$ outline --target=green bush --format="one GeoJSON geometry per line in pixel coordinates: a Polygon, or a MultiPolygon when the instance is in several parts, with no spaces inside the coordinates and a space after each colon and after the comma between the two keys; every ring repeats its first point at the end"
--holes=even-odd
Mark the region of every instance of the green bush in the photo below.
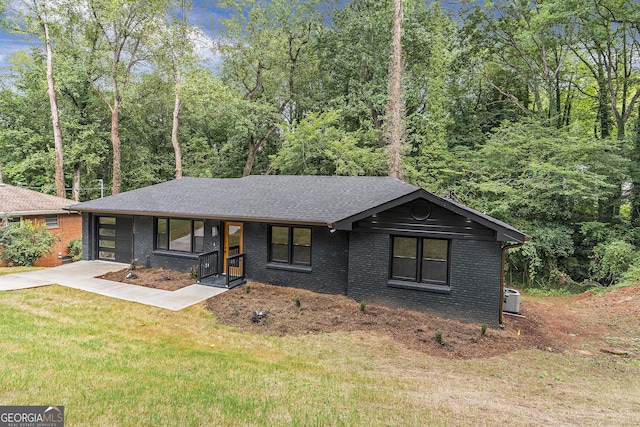
{"type": "Polygon", "coordinates": [[[50,253],[52,246],[59,238],[55,235],[50,233],[44,225],[39,224],[26,220],[17,225],[0,228],[0,247],[2,247],[2,259],[7,261],[11,266],[15,265],[22,266],[31,266],[44,255],[50,253]]]}
{"type": "Polygon", "coordinates": [[[593,278],[605,285],[610,285],[618,282],[634,263],[638,258],[635,246],[623,240],[615,240],[605,244],[599,244],[594,248],[591,267],[593,278]]]}
{"type": "Polygon", "coordinates": [[[79,238],[77,238],[72,240],[68,243],[67,248],[68,254],[74,262],[79,261],[82,259],[82,240],[79,238]]]}

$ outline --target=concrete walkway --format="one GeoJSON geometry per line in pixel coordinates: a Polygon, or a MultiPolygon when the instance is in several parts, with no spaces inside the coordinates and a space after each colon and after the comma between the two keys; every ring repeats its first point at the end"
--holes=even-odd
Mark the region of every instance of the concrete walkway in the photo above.
{"type": "Polygon", "coordinates": [[[57,284],[63,286],[111,297],[153,306],[175,311],[191,306],[226,291],[222,288],[217,288],[195,284],[175,291],[168,291],[94,278],[112,271],[117,271],[128,267],[128,264],[117,263],[102,261],[80,261],[60,266],[36,271],[4,275],[0,277],[0,291],[16,290],[57,284]]]}

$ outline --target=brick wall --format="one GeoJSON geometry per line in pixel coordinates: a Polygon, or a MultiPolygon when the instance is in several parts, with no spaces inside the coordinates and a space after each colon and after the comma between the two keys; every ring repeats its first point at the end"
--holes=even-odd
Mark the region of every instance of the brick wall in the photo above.
{"type": "Polygon", "coordinates": [[[268,225],[260,223],[244,223],[244,251],[247,255],[246,262],[246,277],[251,280],[278,285],[296,287],[320,293],[345,294],[346,290],[348,263],[348,233],[339,231],[333,233],[326,227],[312,227],[311,268],[306,270],[302,269],[295,270],[268,263],[268,225]]]}
{"type": "MultiPolygon", "coordinates": [[[[59,214],[59,227],[49,229],[50,232],[58,236],[59,240],[53,244],[51,253],[40,258],[35,264],[35,266],[42,267],[49,267],[61,265],[63,260],[60,258],[68,255],[67,245],[73,239],[82,237],[82,218],[80,214],[59,214]]],[[[28,220],[33,221],[39,224],[45,224],[45,215],[33,216],[23,217],[23,220],[28,220]]],[[[0,266],[5,266],[8,264],[0,259],[0,266]]]]}
{"type": "Polygon", "coordinates": [[[499,321],[501,248],[500,242],[468,240],[451,240],[450,265],[450,289],[448,293],[432,291],[390,287],[388,282],[390,258],[390,235],[381,233],[366,233],[354,232],[350,234],[348,296],[358,301],[363,301],[395,307],[402,307],[466,321],[497,325],[499,321]]]}

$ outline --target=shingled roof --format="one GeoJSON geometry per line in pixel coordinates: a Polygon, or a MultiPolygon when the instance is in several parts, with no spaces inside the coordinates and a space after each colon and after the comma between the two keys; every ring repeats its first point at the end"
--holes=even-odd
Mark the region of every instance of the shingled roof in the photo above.
{"type": "Polygon", "coordinates": [[[106,214],[119,214],[198,218],[208,218],[222,220],[249,221],[320,225],[338,229],[350,230],[355,221],[412,200],[423,198],[475,220],[508,236],[515,236],[515,241],[521,241],[526,235],[506,224],[461,205],[440,198],[417,187],[391,177],[296,176],[270,175],[256,175],[242,178],[182,178],[71,206],[73,210],[106,214]]]}
{"type": "Polygon", "coordinates": [[[0,184],[0,216],[19,216],[42,215],[69,213],[65,208],[78,202],[38,192],[21,187],[18,187],[7,184],[0,184]]]}

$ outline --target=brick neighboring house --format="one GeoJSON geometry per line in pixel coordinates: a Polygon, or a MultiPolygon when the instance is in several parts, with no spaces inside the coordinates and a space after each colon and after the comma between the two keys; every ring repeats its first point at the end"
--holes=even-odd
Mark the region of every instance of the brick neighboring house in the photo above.
{"type": "Polygon", "coordinates": [[[453,201],[441,198],[420,188],[390,177],[288,176],[270,176],[222,179],[183,178],[71,206],[83,215],[83,259],[99,259],[128,263],[135,259],[139,264],[188,271],[195,268],[201,283],[231,287],[247,279],[326,293],[343,294],[356,300],[424,311],[458,319],[494,325],[501,323],[503,255],[508,248],[524,243],[529,237],[511,226],[453,201]]]}
{"type": "MultiPolygon", "coordinates": [[[[78,202],[41,193],[20,187],[16,187],[8,184],[0,184],[0,227],[27,220],[46,225],[50,232],[59,236],[59,240],[53,245],[51,253],[44,256],[35,263],[36,266],[45,267],[57,266],[62,264],[64,257],[68,256],[67,245],[71,240],[82,237],[82,216],[78,213],[65,210],[65,208],[78,202]]],[[[0,259],[0,266],[7,266],[6,262],[0,259]]]]}

